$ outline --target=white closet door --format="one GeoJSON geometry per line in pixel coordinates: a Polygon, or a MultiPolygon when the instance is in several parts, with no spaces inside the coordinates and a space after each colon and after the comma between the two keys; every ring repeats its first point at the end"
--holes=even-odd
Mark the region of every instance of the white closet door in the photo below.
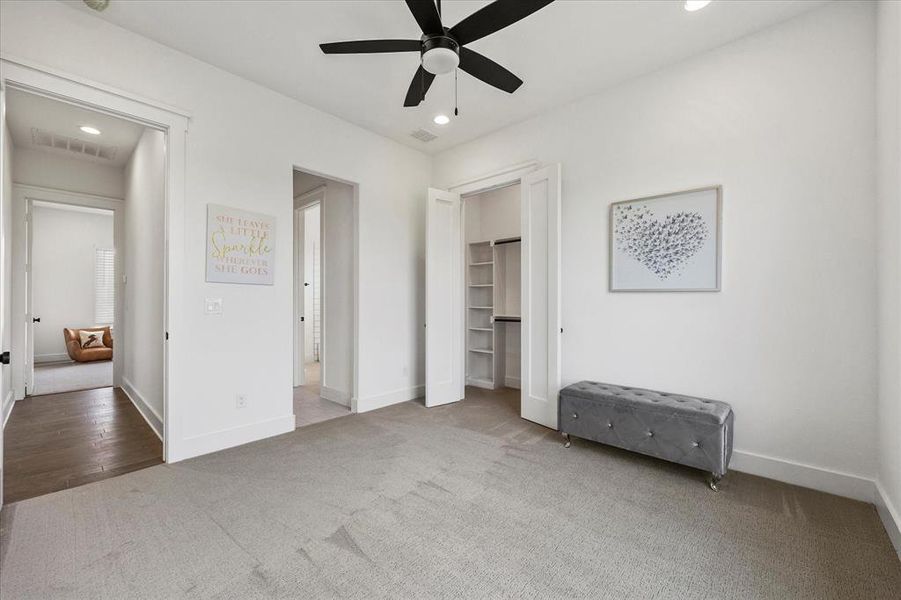
{"type": "Polygon", "coordinates": [[[554,164],[525,175],[522,179],[521,191],[522,195],[521,215],[522,221],[522,313],[521,336],[522,367],[521,380],[521,417],[557,430],[558,420],[558,395],[561,380],[560,291],[560,164],[554,164]]]}
{"type": "Polygon", "coordinates": [[[426,255],[426,395],[425,404],[429,407],[441,405],[461,400],[464,395],[463,340],[464,335],[463,306],[461,203],[459,194],[428,188],[426,255]]]}

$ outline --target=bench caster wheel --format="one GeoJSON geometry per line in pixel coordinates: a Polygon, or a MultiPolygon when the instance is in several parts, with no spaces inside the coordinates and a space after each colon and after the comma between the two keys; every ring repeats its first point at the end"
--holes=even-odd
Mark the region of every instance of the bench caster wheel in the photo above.
{"type": "Polygon", "coordinates": [[[571,441],[570,437],[568,433],[563,433],[564,443],[564,448],[570,448],[571,446],[571,441]]]}
{"type": "Polygon", "coordinates": [[[721,480],[723,476],[713,473],[708,481],[708,485],[713,492],[718,492],[718,484],[721,480]]]}

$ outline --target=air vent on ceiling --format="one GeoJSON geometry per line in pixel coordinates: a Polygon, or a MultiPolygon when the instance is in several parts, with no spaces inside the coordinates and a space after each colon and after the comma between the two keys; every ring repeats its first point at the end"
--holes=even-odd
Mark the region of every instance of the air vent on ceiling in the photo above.
{"type": "Polygon", "coordinates": [[[423,142],[429,142],[437,138],[438,136],[431,132],[427,130],[421,128],[413,131],[410,135],[414,138],[419,140],[423,142]]]}
{"type": "Polygon", "coordinates": [[[34,144],[38,146],[47,147],[111,161],[115,159],[118,150],[117,146],[104,145],[64,135],[47,132],[36,128],[32,128],[32,140],[34,144]]]}

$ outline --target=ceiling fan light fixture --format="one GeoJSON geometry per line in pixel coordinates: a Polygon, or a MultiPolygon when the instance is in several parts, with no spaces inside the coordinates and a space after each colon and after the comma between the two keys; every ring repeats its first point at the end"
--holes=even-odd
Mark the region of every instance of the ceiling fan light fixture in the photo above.
{"type": "Polygon", "coordinates": [[[449,73],[456,69],[459,64],[459,55],[453,49],[442,47],[436,47],[426,51],[422,55],[422,65],[425,70],[435,75],[439,75],[449,73]]]}
{"type": "Polygon", "coordinates": [[[451,119],[447,115],[443,114],[438,114],[433,118],[433,122],[438,125],[445,125],[449,123],[451,119]]]}
{"type": "Polygon", "coordinates": [[[700,10],[704,8],[712,2],[712,0],[686,0],[684,7],[685,11],[694,12],[700,10]]]}

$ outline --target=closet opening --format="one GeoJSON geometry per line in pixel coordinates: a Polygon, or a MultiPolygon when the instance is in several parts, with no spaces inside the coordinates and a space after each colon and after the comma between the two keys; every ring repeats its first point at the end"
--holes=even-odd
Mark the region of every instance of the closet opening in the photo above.
{"type": "Polygon", "coordinates": [[[522,250],[521,229],[521,184],[516,182],[506,186],[476,193],[462,197],[463,209],[465,296],[465,380],[467,386],[494,391],[518,416],[520,412],[519,394],[521,370],[521,254],[522,250]]]}
{"type": "Polygon", "coordinates": [[[355,260],[356,185],[299,170],[293,172],[294,204],[294,413],[297,428],[303,426],[351,414],[354,400],[355,306],[356,285],[355,260]]]}

